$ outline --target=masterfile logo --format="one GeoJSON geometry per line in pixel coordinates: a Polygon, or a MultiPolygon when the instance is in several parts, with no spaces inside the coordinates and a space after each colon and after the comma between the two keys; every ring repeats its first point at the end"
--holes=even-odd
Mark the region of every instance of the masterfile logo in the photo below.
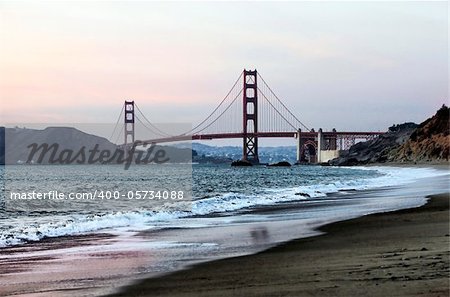
{"type": "Polygon", "coordinates": [[[155,144],[150,144],[149,148],[145,147],[149,144],[139,141],[135,141],[129,148],[125,147],[118,147],[114,150],[106,149],[100,149],[100,145],[97,143],[91,148],[82,145],[78,150],[68,149],[61,149],[60,144],[56,143],[51,144],[45,143],[33,143],[28,145],[29,153],[26,162],[28,164],[58,164],[62,165],[77,164],[124,164],[124,168],[128,169],[132,163],[139,164],[147,164],[151,163],[160,164],[166,163],[170,161],[164,148],[157,148],[155,144]],[[138,150],[136,149],[139,144],[144,149],[138,150]]]}

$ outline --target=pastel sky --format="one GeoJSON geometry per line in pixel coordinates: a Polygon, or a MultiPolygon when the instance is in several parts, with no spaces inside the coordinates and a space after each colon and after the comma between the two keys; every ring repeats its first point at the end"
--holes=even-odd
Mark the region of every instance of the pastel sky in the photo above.
{"type": "Polygon", "coordinates": [[[411,121],[421,122],[448,100],[448,2],[184,2],[159,3],[155,2],[14,2],[0,1],[0,74],[1,122],[27,123],[92,122],[115,123],[124,99],[135,99],[149,118],[156,122],[178,121],[196,123],[202,120],[222,99],[242,70],[256,68],[275,91],[302,121],[315,128],[346,130],[385,130],[390,124],[411,121]]]}

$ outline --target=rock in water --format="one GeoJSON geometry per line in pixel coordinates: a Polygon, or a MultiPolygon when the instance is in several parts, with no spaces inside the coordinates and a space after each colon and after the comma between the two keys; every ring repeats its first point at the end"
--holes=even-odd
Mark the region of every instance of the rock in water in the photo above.
{"type": "Polygon", "coordinates": [[[254,165],[250,162],[246,160],[236,160],[231,163],[231,166],[235,167],[240,166],[252,166],[254,165]]]}
{"type": "Polygon", "coordinates": [[[280,162],[267,165],[270,167],[289,167],[292,165],[289,162],[285,161],[282,161],[280,162]]]}

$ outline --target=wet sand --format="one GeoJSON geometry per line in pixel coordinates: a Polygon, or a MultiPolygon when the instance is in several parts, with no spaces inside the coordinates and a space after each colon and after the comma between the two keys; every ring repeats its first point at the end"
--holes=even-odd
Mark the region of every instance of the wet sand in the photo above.
{"type": "Polygon", "coordinates": [[[319,236],[295,240],[254,255],[231,258],[200,264],[188,269],[157,278],[146,279],[126,288],[114,296],[442,296],[449,297],[449,194],[434,195],[424,207],[387,213],[376,214],[331,224],[319,229],[326,233],[319,236]]]}
{"type": "Polygon", "coordinates": [[[127,274],[134,255],[130,252],[124,256],[124,252],[118,256],[111,253],[105,255],[101,252],[114,242],[115,236],[104,233],[97,233],[74,236],[65,236],[54,238],[47,238],[40,241],[0,249],[0,296],[90,296],[99,295],[99,291],[96,287],[101,285],[113,288],[122,284],[117,279],[123,279],[123,275],[127,274]]]}

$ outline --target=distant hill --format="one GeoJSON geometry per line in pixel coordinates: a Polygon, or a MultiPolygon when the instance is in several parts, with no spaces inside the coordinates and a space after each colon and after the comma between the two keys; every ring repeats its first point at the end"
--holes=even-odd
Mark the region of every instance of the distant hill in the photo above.
{"type": "MultiPolygon", "coordinates": [[[[193,160],[202,163],[230,163],[234,160],[238,160],[242,158],[242,147],[238,146],[213,146],[195,142],[191,144],[175,144],[175,147],[191,147],[195,151],[197,155],[193,160]]],[[[296,163],[296,146],[278,146],[276,147],[259,147],[259,157],[261,162],[266,163],[271,163],[283,161],[288,161],[292,163],[296,163]]]]}
{"type": "MultiPolygon", "coordinates": [[[[109,151],[112,155],[121,148],[112,143],[105,138],[90,134],[71,127],[48,127],[41,130],[36,129],[18,128],[3,128],[0,132],[0,144],[4,143],[5,158],[4,163],[9,164],[20,164],[28,162],[33,163],[50,164],[52,149],[38,162],[42,149],[37,152],[30,158],[32,148],[28,147],[33,144],[39,146],[46,143],[49,147],[56,143],[58,147],[56,157],[60,156],[60,159],[65,159],[70,153],[73,158],[84,147],[84,152],[87,159],[91,150],[95,148],[99,151],[109,151]]],[[[153,151],[164,150],[169,162],[181,163],[182,162],[190,162],[192,157],[192,149],[181,149],[165,146],[155,146],[153,151]]],[[[99,159],[93,163],[103,163],[99,159]]],[[[77,164],[75,161],[68,164],[77,164]]],[[[114,161],[107,163],[117,163],[114,161]]],[[[81,164],[87,164],[86,161],[81,164]]]]}
{"type": "Polygon", "coordinates": [[[434,116],[428,119],[419,125],[412,123],[406,123],[390,127],[388,132],[370,141],[358,143],[352,146],[347,153],[342,154],[339,158],[334,159],[329,162],[331,165],[346,166],[374,163],[397,162],[448,162],[449,158],[450,135],[449,134],[449,108],[443,105],[434,116]]]}
{"type": "MultiPolygon", "coordinates": [[[[100,137],[86,133],[71,127],[48,127],[41,130],[37,129],[19,128],[5,128],[5,160],[6,164],[14,164],[26,162],[29,158],[30,150],[28,146],[34,143],[39,145],[44,144],[52,145],[53,144],[58,144],[58,151],[69,150],[76,152],[83,146],[90,149],[92,149],[97,143],[99,150],[108,150],[112,151],[116,149],[116,145],[108,141],[106,138],[100,137]]],[[[43,158],[41,163],[45,164],[49,164],[50,153],[43,158]]],[[[38,154],[36,154],[33,161],[36,161],[38,154]]]]}
{"type": "Polygon", "coordinates": [[[0,165],[4,165],[5,163],[5,129],[4,127],[0,127],[0,165]]]}

